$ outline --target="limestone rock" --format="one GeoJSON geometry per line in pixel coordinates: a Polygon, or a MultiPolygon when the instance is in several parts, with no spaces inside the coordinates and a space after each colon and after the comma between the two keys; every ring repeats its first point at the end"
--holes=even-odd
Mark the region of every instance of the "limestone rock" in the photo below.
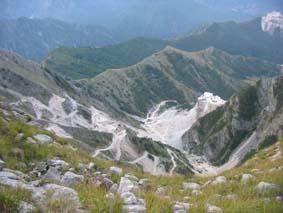
{"type": "Polygon", "coordinates": [[[112,167],[109,168],[109,169],[112,174],[119,175],[119,176],[123,175],[123,170],[121,168],[112,166],[112,167]]]}
{"type": "Polygon", "coordinates": [[[121,194],[124,192],[131,192],[139,189],[138,184],[137,182],[129,179],[126,176],[121,178],[118,190],[118,193],[121,194]]]}
{"type": "Polygon", "coordinates": [[[61,182],[64,184],[70,185],[78,183],[82,183],[84,181],[84,177],[83,175],[79,175],[69,171],[65,173],[61,179],[61,182]]]}
{"type": "Polygon", "coordinates": [[[60,182],[61,178],[61,173],[58,168],[54,167],[49,167],[49,168],[46,173],[47,174],[42,175],[41,178],[47,180],[49,180],[53,181],[60,182]]]}
{"type": "Polygon", "coordinates": [[[74,209],[79,209],[80,207],[80,203],[78,195],[76,191],[72,189],[67,187],[61,186],[54,184],[48,184],[41,187],[46,191],[44,192],[48,192],[49,198],[49,202],[53,202],[52,201],[56,202],[61,201],[59,202],[65,203],[65,205],[63,205],[67,207],[65,210],[67,213],[69,208],[74,209]]]}
{"type": "Polygon", "coordinates": [[[21,201],[19,205],[19,213],[31,213],[35,211],[35,207],[32,205],[26,202],[22,201],[21,201]]]}
{"type": "Polygon", "coordinates": [[[186,190],[199,190],[200,189],[200,185],[196,183],[190,182],[185,183],[187,182],[183,183],[183,189],[186,190]]]}
{"type": "Polygon", "coordinates": [[[276,184],[264,182],[261,182],[255,187],[258,192],[264,193],[276,190],[278,189],[278,186],[276,184]]]}
{"type": "Polygon", "coordinates": [[[227,182],[227,180],[225,176],[219,176],[217,177],[216,177],[214,181],[213,180],[212,185],[223,184],[227,182]]]}
{"type": "Polygon", "coordinates": [[[173,207],[173,212],[176,213],[187,213],[191,205],[188,203],[186,203],[176,202],[174,206],[173,207]]]}
{"type": "Polygon", "coordinates": [[[241,180],[242,183],[246,183],[255,178],[255,176],[250,174],[243,174],[241,180]]]}
{"type": "Polygon", "coordinates": [[[39,144],[52,144],[53,142],[53,140],[50,136],[42,134],[36,134],[38,135],[34,135],[33,137],[37,142],[39,144]]]}
{"type": "Polygon", "coordinates": [[[66,161],[59,159],[51,159],[50,161],[49,159],[47,163],[49,166],[56,167],[62,171],[63,170],[67,170],[69,167],[69,163],[66,162],[66,161]]]}
{"type": "Polygon", "coordinates": [[[110,189],[110,192],[115,193],[117,193],[119,185],[118,187],[118,183],[117,185],[116,183],[112,185],[110,189]]]}
{"type": "Polygon", "coordinates": [[[124,206],[123,207],[124,210],[129,213],[146,213],[146,211],[145,204],[143,199],[137,199],[135,195],[131,192],[125,192],[121,194],[121,197],[123,201],[124,206]]]}
{"type": "Polygon", "coordinates": [[[106,178],[103,178],[101,182],[101,186],[105,188],[106,190],[110,190],[114,183],[113,182],[113,181],[108,178],[104,177],[106,178]]]}
{"type": "Polygon", "coordinates": [[[205,207],[206,207],[206,213],[223,213],[223,210],[220,208],[216,206],[212,205],[208,203],[205,207]]]}

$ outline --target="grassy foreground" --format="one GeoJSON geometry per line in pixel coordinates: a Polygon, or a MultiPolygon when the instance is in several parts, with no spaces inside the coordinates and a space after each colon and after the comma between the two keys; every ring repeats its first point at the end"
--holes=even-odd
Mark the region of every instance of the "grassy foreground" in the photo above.
{"type": "MultiPolygon", "coordinates": [[[[171,212],[175,201],[191,203],[192,205],[189,212],[201,213],[205,211],[205,204],[208,202],[223,209],[224,212],[243,213],[257,212],[276,213],[283,212],[283,204],[276,201],[275,197],[283,194],[283,170],[277,169],[283,166],[283,140],[266,148],[258,151],[252,158],[248,160],[241,166],[221,174],[227,178],[227,183],[218,185],[211,185],[203,186],[207,181],[215,179],[212,177],[198,177],[194,176],[190,177],[180,176],[154,176],[144,173],[137,168],[123,163],[94,159],[86,152],[74,146],[71,148],[71,142],[57,137],[51,133],[25,124],[10,117],[0,114],[0,158],[6,162],[6,167],[12,169],[21,171],[27,174],[31,171],[29,164],[44,161],[54,157],[58,157],[70,163],[73,168],[78,172],[78,162],[85,163],[93,162],[97,165],[97,170],[107,173],[109,167],[114,165],[123,168],[124,173],[131,173],[135,175],[139,178],[145,178],[149,179],[150,183],[147,188],[139,191],[139,197],[144,198],[146,202],[147,213],[162,213],[171,212]],[[31,144],[27,142],[27,138],[38,133],[48,134],[58,142],[53,145],[45,145],[31,144]],[[279,185],[278,190],[263,194],[256,191],[255,186],[261,181],[269,182],[279,185]],[[182,186],[183,182],[193,182],[198,183],[202,186],[200,195],[192,195],[190,191],[183,191],[182,186]],[[241,175],[245,173],[253,174],[255,178],[247,183],[241,183],[241,175]],[[156,190],[161,187],[165,187],[162,193],[156,193],[156,190]],[[22,138],[18,138],[19,133],[23,134],[22,138]],[[233,199],[230,197],[226,195],[233,195],[233,199]],[[17,152],[14,150],[22,150],[17,152]]],[[[119,196],[115,195],[114,201],[106,198],[107,191],[101,187],[97,187],[86,180],[85,183],[73,186],[78,193],[83,207],[93,212],[122,212],[122,203],[119,196]]],[[[19,189],[12,189],[0,186],[0,212],[16,212],[20,201],[30,202],[31,198],[29,193],[19,189]]],[[[50,209],[54,212],[60,212],[64,206],[60,201],[56,203],[50,203],[50,209]]],[[[121,177],[116,175],[112,175],[108,177],[114,182],[119,183],[121,177]]]]}

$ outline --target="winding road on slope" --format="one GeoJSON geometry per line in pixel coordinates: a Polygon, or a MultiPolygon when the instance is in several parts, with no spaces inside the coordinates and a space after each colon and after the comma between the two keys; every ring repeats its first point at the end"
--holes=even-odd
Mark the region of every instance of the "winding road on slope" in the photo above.
{"type": "Polygon", "coordinates": [[[112,143],[108,147],[100,149],[95,150],[93,157],[97,157],[100,153],[106,151],[115,150],[115,160],[120,160],[121,156],[121,143],[124,141],[127,134],[125,129],[116,129],[114,134],[113,136],[112,143]]]}

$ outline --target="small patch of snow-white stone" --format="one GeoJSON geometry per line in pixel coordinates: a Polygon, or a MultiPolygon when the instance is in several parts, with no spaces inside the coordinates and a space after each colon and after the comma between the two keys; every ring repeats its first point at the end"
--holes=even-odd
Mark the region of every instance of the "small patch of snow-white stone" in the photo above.
{"type": "Polygon", "coordinates": [[[123,174],[123,170],[121,168],[112,166],[112,167],[109,168],[109,169],[112,174],[119,175],[119,176],[123,174]]]}
{"type": "Polygon", "coordinates": [[[227,182],[227,178],[224,176],[219,176],[217,177],[216,177],[214,181],[211,183],[212,185],[223,184],[227,182]]]}
{"type": "Polygon", "coordinates": [[[186,190],[199,190],[200,189],[200,185],[196,183],[190,182],[184,182],[183,185],[183,189],[186,190]]]}
{"type": "Polygon", "coordinates": [[[255,187],[258,192],[264,193],[273,191],[278,189],[278,186],[276,184],[265,182],[261,181],[263,182],[261,182],[255,187]]]}
{"type": "Polygon", "coordinates": [[[189,209],[191,206],[189,203],[178,202],[177,201],[173,207],[173,212],[176,213],[187,213],[189,209]]]}
{"type": "Polygon", "coordinates": [[[250,174],[243,174],[241,180],[242,183],[246,183],[253,179],[255,179],[255,176],[250,174]]]}
{"type": "Polygon", "coordinates": [[[223,213],[223,210],[219,207],[212,205],[208,203],[205,205],[206,209],[206,213],[223,213]]]}

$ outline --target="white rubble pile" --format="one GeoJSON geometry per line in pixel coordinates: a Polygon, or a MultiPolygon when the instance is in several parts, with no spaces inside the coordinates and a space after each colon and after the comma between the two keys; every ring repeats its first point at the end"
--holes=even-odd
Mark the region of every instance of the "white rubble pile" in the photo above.
{"type": "Polygon", "coordinates": [[[151,110],[148,114],[147,118],[143,120],[144,124],[142,127],[146,130],[144,131],[139,131],[139,136],[152,138],[154,140],[160,141],[176,148],[181,149],[181,139],[184,133],[190,129],[191,127],[197,120],[218,107],[224,105],[226,102],[219,97],[215,96],[211,93],[206,92],[201,96],[199,97],[197,102],[193,108],[189,110],[185,109],[179,109],[175,107],[172,107],[164,111],[160,111],[167,103],[176,102],[174,101],[164,101],[155,107],[155,110],[151,110]]]}

